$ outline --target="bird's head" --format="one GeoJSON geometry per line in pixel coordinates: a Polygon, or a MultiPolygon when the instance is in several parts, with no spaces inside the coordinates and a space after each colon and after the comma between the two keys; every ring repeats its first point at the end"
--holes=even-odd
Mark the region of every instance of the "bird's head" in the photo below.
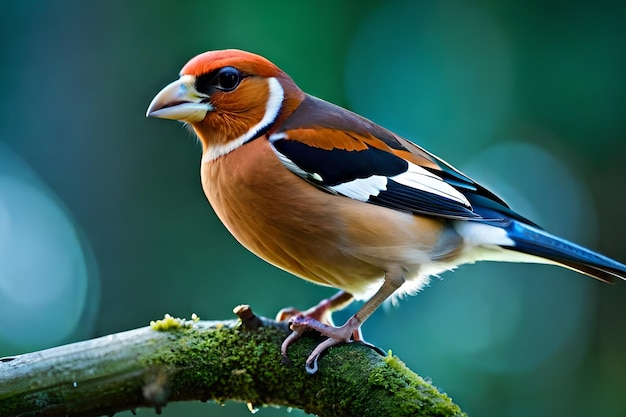
{"type": "Polygon", "coordinates": [[[177,120],[190,124],[202,142],[204,151],[208,151],[217,157],[269,131],[276,122],[288,116],[304,98],[304,94],[295,84],[290,77],[269,61],[258,55],[238,50],[221,50],[205,52],[191,59],[181,70],[179,79],[169,84],[156,95],[149,106],[146,116],[177,120]]]}

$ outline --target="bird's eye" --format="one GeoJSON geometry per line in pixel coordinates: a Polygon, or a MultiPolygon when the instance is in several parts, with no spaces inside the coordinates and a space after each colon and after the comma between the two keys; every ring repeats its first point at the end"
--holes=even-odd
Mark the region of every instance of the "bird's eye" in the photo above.
{"type": "Polygon", "coordinates": [[[226,67],[221,69],[216,76],[216,82],[215,86],[220,89],[226,91],[231,91],[235,89],[239,84],[241,79],[241,75],[239,71],[234,68],[230,67],[226,67]]]}
{"type": "Polygon", "coordinates": [[[240,71],[232,67],[225,67],[215,71],[201,75],[196,80],[196,89],[201,93],[209,95],[217,89],[226,92],[233,91],[239,84],[244,77],[243,76],[240,71]]]}

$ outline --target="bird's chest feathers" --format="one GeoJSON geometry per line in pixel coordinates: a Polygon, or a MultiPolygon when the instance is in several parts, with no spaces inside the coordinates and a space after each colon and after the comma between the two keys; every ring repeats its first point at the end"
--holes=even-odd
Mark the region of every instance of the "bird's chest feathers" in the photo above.
{"type": "MultiPolygon", "coordinates": [[[[259,138],[226,154],[212,161],[203,161],[201,169],[202,186],[207,198],[219,217],[229,229],[235,227],[237,223],[247,223],[260,216],[267,217],[271,211],[279,209],[277,199],[283,192],[279,174],[283,168],[268,146],[263,146],[263,138],[259,138]]],[[[207,152],[211,151],[210,147],[207,152]]]]}
{"type": "Polygon", "coordinates": [[[264,250],[261,246],[267,246],[268,241],[273,240],[279,244],[282,239],[298,240],[298,234],[304,238],[312,233],[321,232],[319,225],[329,224],[329,219],[313,219],[312,216],[324,216],[326,210],[317,210],[312,214],[310,209],[311,205],[325,204],[318,200],[325,195],[287,170],[277,158],[265,138],[260,138],[248,143],[217,159],[202,164],[201,172],[203,189],[209,201],[220,219],[228,229],[242,244],[258,254],[264,250]]]}
{"type": "Polygon", "coordinates": [[[361,294],[374,281],[381,279],[389,264],[400,264],[409,268],[428,261],[428,254],[437,240],[441,226],[440,222],[326,193],[303,180],[284,167],[265,138],[259,138],[242,146],[219,158],[202,163],[202,182],[205,194],[221,221],[240,243],[265,260],[305,279],[345,289],[354,294],[361,294]]]}

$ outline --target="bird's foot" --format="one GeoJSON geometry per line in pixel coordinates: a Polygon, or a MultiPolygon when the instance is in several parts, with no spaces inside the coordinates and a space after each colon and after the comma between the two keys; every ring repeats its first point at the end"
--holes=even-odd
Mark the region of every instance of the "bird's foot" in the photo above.
{"type": "Polygon", "coordinates": [[[287,355],[287,348],[294,343],[306,332],[310,330],[316,330],[322,327],[328,328],[334,326],[331,315],[332,299],[324,299],[314,306],[304,311],[298,310],[292,307],[283,308],[277,314],[276,321],[288,321],[292,332],[283,342],[281,348],[281,355],[284,364],[291,365],[291,362],[287,355]],[[303,323],[311,323],[310,328],[303,323]]]}
{"type": "Polygon", "coordinates": [[[281,353],[285,361],[289,362],[287,355],[287,348],[304,334],[309,331],[316,331],[328,338],[318,344],[308,357],[305,364],[306,371],[310,374],[316,373],[318,369],[318,360],[323,353],[330,347],[343,343],[348,343],[352,341],[358,341],[384,355],[380,350],[374,346],[363,341],[360,329],[361,324],[357,317],[353,315],[342,327],[337,327],[325,324],[313,318],[301,314],[297,314],[290,319],[290,327],[292,332],[284,341],[281,347],[281,353]]]}

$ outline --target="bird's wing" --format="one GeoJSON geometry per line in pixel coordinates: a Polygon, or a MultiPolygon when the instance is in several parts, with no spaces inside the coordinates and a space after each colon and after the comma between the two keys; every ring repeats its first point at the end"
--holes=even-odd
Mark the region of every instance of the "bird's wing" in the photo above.
{"type": "Polygon", "coordinates": [[[269,137],[273,148],[280,160],[289,170],[323,190],[365,202],[414,213],[457,219],[491,221],[505,221],[511,218],[533,224],[512,211],[501,199],[443,161],[414,144],[347,110],[308,95],[300,106],[269,137]]]}

